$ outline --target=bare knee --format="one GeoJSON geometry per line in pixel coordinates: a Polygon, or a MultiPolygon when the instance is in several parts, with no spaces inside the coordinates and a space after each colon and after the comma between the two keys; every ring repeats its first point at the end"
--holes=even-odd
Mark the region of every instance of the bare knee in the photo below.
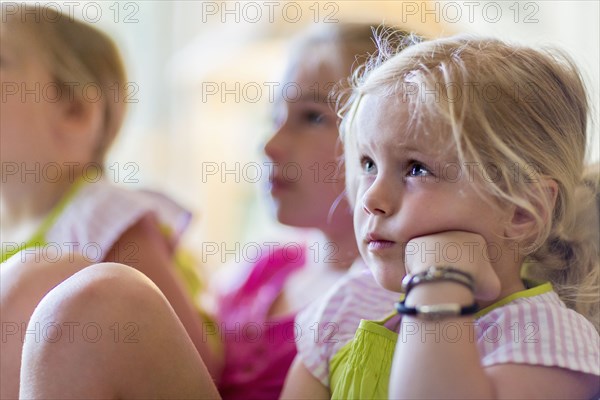
{"type": "Polygon", "coordinates": [[[179,354],[178,359],[195,352],[193,345],[187,336],[181,324],[164,296],[152,281],[137,270],[120,264],[106,263],[90,266],[76,273],[49,292],[33,313],[28,328],[29,332],[38,332],[36,340],[26,339],[23,351],[21,375],[21,388],[27,387],[28,394],[40,390],[46,395],[62,396],[65,387],[70,387],[71,392],[83,397],[118,397],[139,377],[141,387],[153,387],[146,379],[151,373],[165,381],[173,379],[173,362],[161,363],[165,346],[171,350],[166,355],[179,354]],[[62,372],[58,375],[35,373],[39,370],[52,371],[58,363],[62,372]],[[85,382],[85,387],[80,390],[72,386],[74,381],[85,382]],[[165,371],[161,371],[162,365],[171,365],[165,371]]]}
{"type": "Polygon", "coordinates": [[[0,398],[17,398],[19,391],[19,373],[21,362],[23,342],[28,333],[27,325],[35,308],[43,297],[54,287],[79,270],[87,266],[89,262],[80,258],[68,257],[55,260],[51,260],[38,254],[31,253],[18,253],[2,264],[0,268],[0,314],[2,325],[2,341],[0,345],[2,357],[0,357],[0,378],[3,382],[0,386],[0,398]]]}
{"type": "Polygon", "coordinates": [[[120,387],[119,379],[124,369],[123,362],[130,359],[139,348],[143,328],[151,319],[152,307],[164,307],[166,301],[154,284],[142,274],[132,268],[119,264],[105,263],[90,266],[74,274],[51,290],[42,300],[33,313],[29,322],[22,353],[21,378],[21,390],[34,397],[38,390],[46,396],[64,396],[66,387],[78,396],[113,397],[120,387]],[[72,377],[77,377],[79,382],[86,382],[85,387],[76,387],[72,377]],[[58,368],[62,373],[55,375],[51,373],[58,368]],[[41,370],[47,371],[40,375],[41,370]]]}
{"type": "Polygon", "coordinates": [[[2,265],[0,273],[0,306],[3,324],[8,323],[22,325],[27,324],[34,310],[39,303],[51,290],[74,274],[87,266],[82,259],[61,260],[51,264],[44,262],[30,261],[20,262],[18,254],[2,265]]]}
{"type": "Polygon", "coordinates": [[[53,316],[61,319],[65,318],[92,317],[97,318],[107,315],[114,317],[129,313],[139,314],[156,302],[166,302],[161,292],[151,280],[135,269],[122,264],[112,263],[101,263],[84,268],[77,272],[54,288],[40,303],[34,314],[35,318],[39,320],[53,316]]]}

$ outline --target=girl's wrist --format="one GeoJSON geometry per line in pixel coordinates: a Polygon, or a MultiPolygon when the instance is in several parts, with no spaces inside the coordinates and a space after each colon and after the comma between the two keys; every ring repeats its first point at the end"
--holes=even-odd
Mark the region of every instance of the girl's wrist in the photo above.
{"type": "Polygon", "coordinates": [[[412,288],[405,298],[405,304],[410,307],[428,305],[437,305],[447,303],[455,303],[464,306],[470,305],[474,303],[474,294],[469,288],[459,283],[452,281],[439,281],[419,285],[412,288]]]}

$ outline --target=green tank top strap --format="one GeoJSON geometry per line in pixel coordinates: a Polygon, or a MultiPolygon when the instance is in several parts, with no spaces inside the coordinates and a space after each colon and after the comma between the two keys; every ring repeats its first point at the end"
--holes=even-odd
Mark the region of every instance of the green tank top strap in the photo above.
{"type": "Polygon", "coordinates": [[[1,262],[4,262],[20,251],[34,247],[40,247],[46,245],[46,236],[48,232],[62,213],[66,207],[72,200],[86,182],[81,176],[73,183],[55,206],[45,217],[38,228],[27,242],[22,242],[20,246],[19,245],[12,247],[5,252],[6,246],[3,245],[0,256],[1,262]]]}

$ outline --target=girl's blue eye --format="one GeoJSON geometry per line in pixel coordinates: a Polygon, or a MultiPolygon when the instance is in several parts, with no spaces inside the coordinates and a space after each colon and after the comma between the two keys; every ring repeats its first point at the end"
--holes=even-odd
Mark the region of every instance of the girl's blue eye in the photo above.
{"type": "Polygon", "coordinates": [[[319,112],[312,111],[308,111],[305,115],[306,120],[311,123],[315,124],[319,124],[323,122],[325,118],[325,115],[319,112]]]}
{"type": "Polygon", "coordinates": [[[374,161],[367,157],[362,157],[361,160],[361,165],[363,172],[370,174],[377,173],[376,166],[374,162],[374,161]]]}
{"type": "Polygon", "coordinates": [[[409,164],[409,166],[408,175],[412,177],[419,177],[431,175],[431,172],[422,164],[417,162],[413,162],[409,164]]]}

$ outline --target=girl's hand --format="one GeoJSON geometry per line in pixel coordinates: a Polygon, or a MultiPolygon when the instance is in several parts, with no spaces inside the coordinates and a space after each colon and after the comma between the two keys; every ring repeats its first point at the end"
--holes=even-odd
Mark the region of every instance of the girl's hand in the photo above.
{"type": "Polygon", "coordinates": [[[448,231],[435,234],[413,238],[407,244],[405,252],[405,265],[407,274],[415,274],[427,269],[432,266],[450,266],[463,271],[471,275],[475,282],[475,289],[474,296],[476,300],[489,301],[494,300],[499,296],[501,288],[500,281],[489,260],[485,238],[477,234],[461,231],[448,231]]]}

